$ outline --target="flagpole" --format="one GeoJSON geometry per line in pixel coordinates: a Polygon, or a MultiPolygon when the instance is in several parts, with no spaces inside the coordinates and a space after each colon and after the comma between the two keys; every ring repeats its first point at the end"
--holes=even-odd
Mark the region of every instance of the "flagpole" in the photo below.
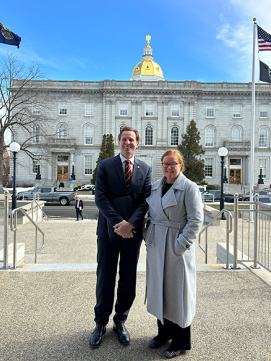
{"type": "MultiPolygon", "coordinates": [[[[253,195],[254,173],[254,144],[255,122],[255,47],[256,29],[257,25],[256,22],[256,18],[253,18],[254,23],[253,34],[253,50],[252,71],[252,93],[251,114],[251,142],[250,163],[250,200],[252,203],[253,199],[253,195]]],[[[250,212],[250,221],[253,221],[253,214],[254,213],[250,212]]],[[[250,209],[252,210],[252,205],[250,205],[250,209]]]]}

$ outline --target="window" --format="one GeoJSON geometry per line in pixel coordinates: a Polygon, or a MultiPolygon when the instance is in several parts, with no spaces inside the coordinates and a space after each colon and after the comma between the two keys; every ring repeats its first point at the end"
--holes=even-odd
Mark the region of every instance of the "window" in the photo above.
{"type": "Polygon", "coordinates": [[[33,106],[32,113],[34,115],[40,115],[41,113],[41,111],[39,107],[35,106],[33,106]]]}
{"type": "Polygon", "coordinates": [[[259,170],[262,165],[262,172],[263,178],[266,178],[267,170],[267,159],[265,158],[261,159],[260,157],[259,162],[259,170]]]}
{"type": "Polygon", "coordinates": [[[211,126],[210,126],[205,129],[205,146],[212,147],[214,146],[214,137],[215,133],[214,132],[214,128],[211,126]]]}
{"type": "Polygon", "coordinates": [[[242,110],[242,106],[240,105],[233,105],[233,118],[240,118],[241,116],[242,110]]]}
{"type": "Polygon", "coordinates": [[[268,146],[268,132],[266,128],[263,127],[259,129],[259,147],[263,148],[267,148],[268,146]]]}
{"type": "Polygon", "coordinates": [[[93,159],[92,155],[87,155],[85,156],[84,157],[84,174],[87,175],[91,175],[93,173],[92,160],[93,159]]]}
{"type": "Polygon", "coordinates": [[[212,119],[215,115],[215,109],[214,105],[207,105],[206,108],[206,117],[212,117],[212,119]]]}
{"type": "Polygon", "coordinates": [[[66,103],[59,103],[59,114],[62,115],[67,115],[67,107],[66,103]]]}
{"type": "Polygon", "coordinates": [[[61,139],[67,138],[68,134],[68,129],[66,124],[60,124],[58,132],[58,138],[63,138],[61,139]]]}
{"type": "Polygon", "coordinates": [[[232,128],[232,141],[236,141],[237,142],[242,141],[242,128],[240,126],[236,126],[232,128]]]}
{"type": "Polygon", "coordinates": [[[178,145],[179,143],[179,128],[175,126],[171,128],[171,141],[170,145],[178,145]]]}
{"type": "Polygon", "coordinates": [[[41,129],[39,125],[37,125],[33,127],[33,143],[36,144],[40,143],[41,141],[41,129]]]}
{"type": "Polygon", "coordinates": [[[85,144],[88,145],[93,145],[94,141],[93,142],[94,136],[94,129],[93,125],[89,124],[90,125],[86,125],[84,130],[84,134],[85,144]]]}
{"type": "Polygon", "coordinates": [[[154,114],[154,104],[152,103],[147,103],[145,106],[145,115],[148,116],[153,116],[154,114]]]}
{"type": "Polygon", "coordinates": [[[85,116],[93,116],[93,103],[85,103],[85,116]]]}
{"type": "Polygon", "coordinates": [[[57,161],[60,162],[68,162],[69,160],[69,156],[63,155],[58,155],[57,157],[57,161]]]}
{"type": "Polygon", "coordinates": [[[51,188],[49,187],[42,187],[41,189],[41,193],[50,193],[51,192],[51,188]]]}
{"type": "Polygon", "coordinates": [[[263,118],[268,118],[268,106],[266,105],[261,105],[260,108],[260,117],[263,118]]]}
{"type": "Polygon", "coordinates": [[[212,177],[213,175],[213,159],[211,158],[205,158],[205,166],[204,170],[205,174],[205,177],[212,177]]]}
{"type": "Polygon", "coordinates": [[[171,116],[174,117],[179,117],[180,115],[180,105],[178,104],[172,104],[171,107],[171,116]]]}
{"type": "Polygon", "coordinates": [[[153,128],[151,126],[147,126],[145,129],[145,145],[153,145],[153,128]]]}
{"type": "Polygon", "coordinates": [[[120,103],[119,107],[120,111],[119,115],[120,114],[122,116],[127,116],[128,114],[128,103],[120,103]]]}

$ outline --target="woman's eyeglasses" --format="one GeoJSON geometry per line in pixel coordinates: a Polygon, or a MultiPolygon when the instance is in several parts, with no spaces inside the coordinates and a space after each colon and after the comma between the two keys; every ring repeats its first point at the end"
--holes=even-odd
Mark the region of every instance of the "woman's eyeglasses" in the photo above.
{"type": "Polygon", "coordinates": [[[170,167],[168,166],[173,167],[175,167],[179,164],[181,163],[176,163],[174,162],[170,163],[166,163],[162,162],[162,166],[165,168],[170,167]]]}

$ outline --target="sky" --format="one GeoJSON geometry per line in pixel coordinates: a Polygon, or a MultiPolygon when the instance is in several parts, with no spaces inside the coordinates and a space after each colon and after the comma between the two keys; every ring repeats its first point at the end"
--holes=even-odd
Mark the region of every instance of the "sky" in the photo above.
{"type": "MultiPolygon", "coordinates": [[[[90,0],[49,0],[43,1],[13,0],[12,4],[5,2],[1,5],[0,22],[22,38],[20,49],[0,43],[0,57],[7,53],[16,54],[20,60],[28,65],[34,62],[42,64],[45,79],[98,81],[106,79],[129,80],[134,67],[142,60],[143,50],[146,44],[145,35],[150,35],[154,59],[162,69],[166,80],[173,81],[196,80],[202,82],[252,82],[253,17],[257,17],[257,24],[271,34],[270,7],[270,0],[195,0],[190,2],[182,0],[114,1],[105,0],[101,2],[90,0]]],[[[271,67],[271,52],[260,52],[260,59],[271,67]]],[[[256,82],[258,79],[258,52],[256,52],[256,82]]]]}

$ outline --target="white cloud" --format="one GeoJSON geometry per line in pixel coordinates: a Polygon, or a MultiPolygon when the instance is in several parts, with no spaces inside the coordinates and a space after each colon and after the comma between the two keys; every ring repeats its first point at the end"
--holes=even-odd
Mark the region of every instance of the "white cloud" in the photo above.
{"type": "MultiPolygon", "coordinates": [[[[221,26],[216,38],[222,41],[228,47],[232,49],[232,54],[236,59],[236,69],[233,71],[246,81],[251,81],[251,72],[247,72],[252,66],[253,33],[253,18],[257,17],[257,23],[268,32],[271,33],[270,15],[268,10],[270,6],[270,0],[261,0],[261,3],[259,7],[259,2],[255,2],[255,0],[228,0],[230,14],[225,12],[220,14],[219,18],[221,26]]],[[[271,52],[261,52],[258,56],[264,61],[271,65],[271,52]]],[[[256,52],[256,62],[257,60],[257,54],[258,50],[257,43],[255,48],[256,52]]],[[[258,79],[258,68],[256,65],[256,79],[258,79]]],[[[257,33],[256,35],[256,41],[257,39],[257,33]]]]}

